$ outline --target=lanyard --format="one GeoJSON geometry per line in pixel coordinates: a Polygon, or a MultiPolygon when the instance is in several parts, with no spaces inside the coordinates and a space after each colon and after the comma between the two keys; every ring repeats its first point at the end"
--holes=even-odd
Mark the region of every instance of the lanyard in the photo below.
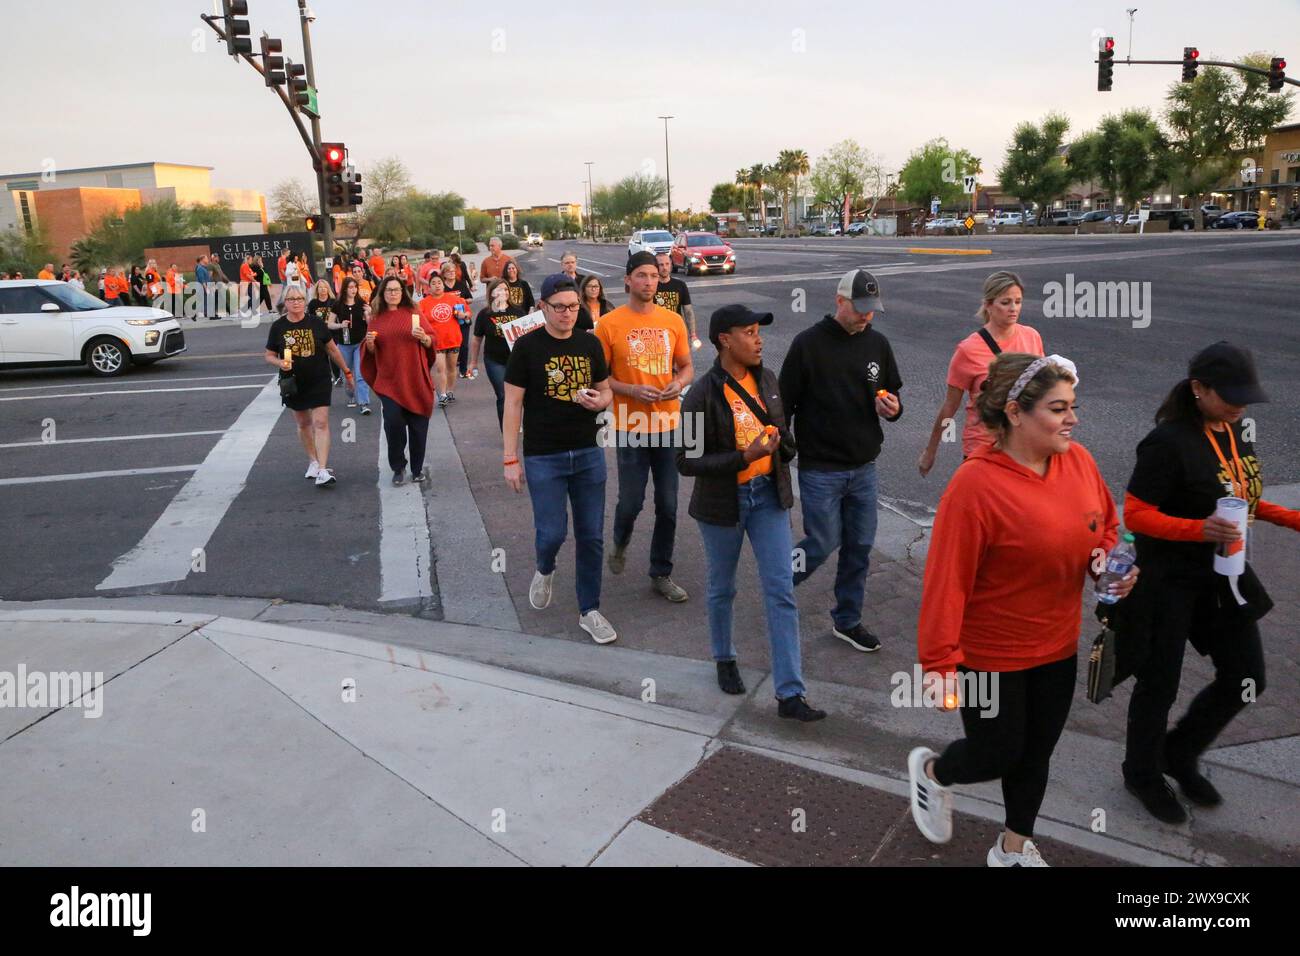
{"type": "Polygon", "coordinates": [[[1204,429],[1206,435],[1225,471],[1229,475],[1235,495],[1248,501],[1247,494],[1247,486],[1243,464],[1239,457],[1235,441],[1235,436],[1230,424],[1226,428],[1229,438],[1232,457],[1232,466],[1229,465],[1218,443],[1214,438],[1208,423],[1204,429]]]}

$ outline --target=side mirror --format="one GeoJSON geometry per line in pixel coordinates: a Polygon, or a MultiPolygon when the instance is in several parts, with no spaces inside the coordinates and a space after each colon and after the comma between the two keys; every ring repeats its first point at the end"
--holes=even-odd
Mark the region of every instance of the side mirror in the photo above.
{"type": "Polygon", "coordinates": [[[60,311],[60,307],[58,304],[51,302],[47,302],[41,305],[40,311],[44,313],[56,313],[60,311]]]}

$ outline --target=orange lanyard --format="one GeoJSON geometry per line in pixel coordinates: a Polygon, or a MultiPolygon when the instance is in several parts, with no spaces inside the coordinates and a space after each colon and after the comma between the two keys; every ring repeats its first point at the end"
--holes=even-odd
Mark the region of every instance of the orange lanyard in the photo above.
{"type": "Polygon", "coordinates": [[[1230,466],[1212,432],[1208,424],[1204,428],[1206,435],[1225,471],[1229,475],[1235,495],[1247,501],[1247,486],[1243,463],[1239,457],[1231,425],[1225,426],[1229,437],[1232,460],[1232,466],[1230,466]]]}

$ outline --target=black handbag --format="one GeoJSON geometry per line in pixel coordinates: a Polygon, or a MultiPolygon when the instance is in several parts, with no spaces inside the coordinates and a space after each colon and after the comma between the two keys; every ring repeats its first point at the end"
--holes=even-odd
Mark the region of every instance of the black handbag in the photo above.
{"type": "Polygon", "coordinates": [[[296,378],[291,374],[282,374],[279,379],[279,385],[282,401],[292,398],[298,395],[299,390],[296,378]]]}
{"type": "Polygon", "coordinates": [[[1102,611],[1100,604],[1097,612],[1102,625],[1102,630],[1094,640],[1089,657],[1087,684],[1087,699],[1093,703],[1100,703],[1110,696],[1115,685],[1118,634],[1110,627],[1108,616],[1102,611]]]}

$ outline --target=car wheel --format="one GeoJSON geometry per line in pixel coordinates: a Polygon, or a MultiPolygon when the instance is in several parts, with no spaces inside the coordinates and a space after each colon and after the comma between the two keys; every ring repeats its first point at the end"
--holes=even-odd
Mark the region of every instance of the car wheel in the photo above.
{"type": "Polygon", "coordinates": [[[1234,225],[1236,229],[1241,230],[1245,228],[1244,222],[1238,222],[1234,225]]]}
{"type": "Polygon", "coordinates": [[[1193,225],[1188,223],[1184,223],[1181,227],[1182,231],[1190,231],[1193,229],[1193,225]]]}
{"type": "Polygon", "coordinates": [[[94,340],[88,345],[84,355],[87,366],[93,374],[103,377],[112,377],[122,374],[131,363],[130,351],[118,340],[105,337],[94,340]]]}

